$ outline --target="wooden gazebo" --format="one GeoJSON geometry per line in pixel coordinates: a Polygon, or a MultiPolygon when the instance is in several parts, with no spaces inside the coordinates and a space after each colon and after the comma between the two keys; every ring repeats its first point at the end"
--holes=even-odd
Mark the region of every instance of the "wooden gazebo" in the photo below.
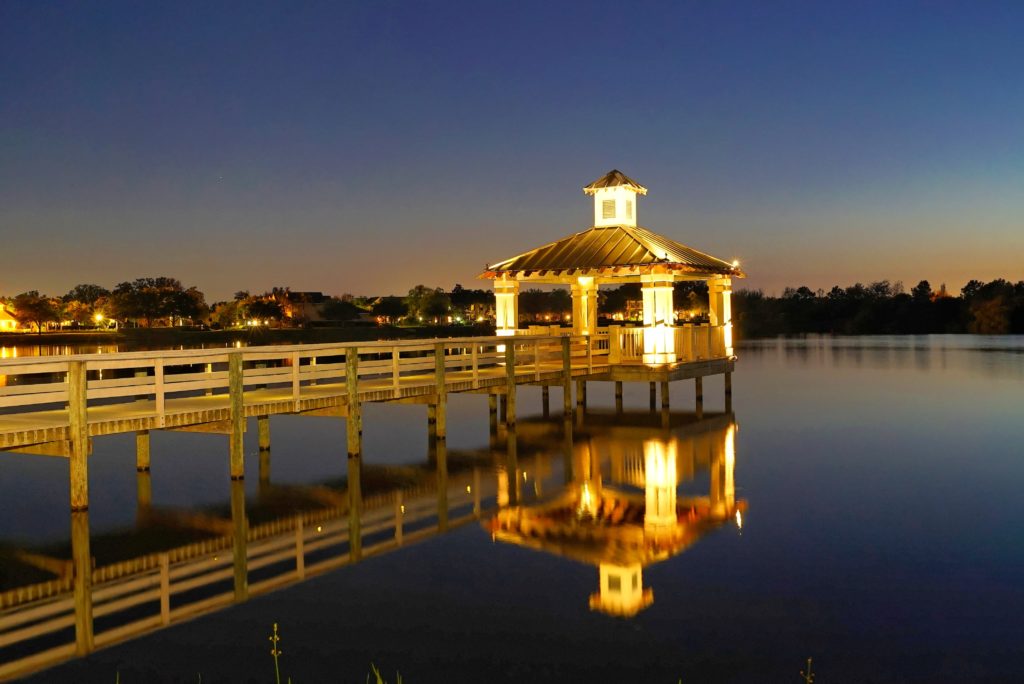
{"type": "Polygon", "coordinates": [[[583,188],[585,193],[594,197],[594,225],[586,230],[488,266],[479,277],[493,280],[496,300],[496,324],[498,335],[515,335],[518,329],[518,298],[520,283],[569,285],[572,295],[572,333],[579,336],[615,333],[621,337],[610,344],[619,350],[618,362],[663,365],[697,358],[732,357],[731,278],[744,276],[737,261],[728,262],[696,250],[636,224],[636,200],[648,190],[616,169],[583,188]],[[643,328],[599,331],[597,323],[597,292],[601,284],[617,285],[640,282],[643,296],[643,328]],[[673,304],[673,282],[689,280],[707,281],[709,292],[709,324],[704,331],[677,325],[673,304]]]}

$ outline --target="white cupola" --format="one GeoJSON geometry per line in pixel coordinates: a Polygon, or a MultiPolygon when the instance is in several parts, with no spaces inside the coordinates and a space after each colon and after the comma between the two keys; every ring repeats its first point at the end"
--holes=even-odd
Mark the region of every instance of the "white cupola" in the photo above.
{"type": "Polygon", "coordinates": [[[618,170],[613,170],[582,189],[585,193],[594,197],[594,227],[620,226],[637,227],[637,195],[647,195],[647,189],[618,170]]]}

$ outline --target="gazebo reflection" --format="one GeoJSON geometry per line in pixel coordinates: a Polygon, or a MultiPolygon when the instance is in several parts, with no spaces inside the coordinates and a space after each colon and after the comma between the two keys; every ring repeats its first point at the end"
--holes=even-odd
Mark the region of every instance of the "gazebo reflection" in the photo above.
{"type": "Polygon", "coordinates": [[[597,566],[599,573],[599,589],[589,597],[590,608],[615,616],[631,617],[653,603],[653,590],[643,585],[643,568],[681,554],[705,535],[734,519],[739,526],[747,502],[736,499],[734,474],[736,454],[735,441],[737,425],[731,412],[699,419],[692,414],[673,414],[668,428],[650,426],[651,414],[589,414],[572,447],[571,481],[549,499],[537,504],[505,507],[484,524],[496,541],[511,543],[597,566]],[[686,484],[709,470],[708,495],[686,493],[686,484]]]}

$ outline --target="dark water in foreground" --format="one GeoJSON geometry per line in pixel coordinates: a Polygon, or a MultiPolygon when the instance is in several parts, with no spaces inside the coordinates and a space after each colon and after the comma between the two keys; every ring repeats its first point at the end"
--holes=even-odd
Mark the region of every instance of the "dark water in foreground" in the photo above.
{"type": "MultiPolygon", "coordinates": [[[[744,345],[734,383],[736,496],[749,502],[741,530],[732,523],[708,534],[682,553],[644,568],[643,584],[654,589],[654,603],[630,620],[590,611],[587,598],[598,586],[598,568],[551,553],[493,541],[489,532],[476,524],[103,652],[38,675],[39,682],[114,682],[189,681],[274,681],[267,637],[273,622],[282,624],[282,672],[296,683],[364,681],[370,661],[410,682],[492,681],[795,682],[810,655],[819,682],[1024,682],[1024,345],[1023,338],[904,337],[772,342],[744,345]]],[[[66,464],[59,460],[10,455],[0,473],[0,540],[66,539],[66,464]]],[[[170,507],[224,504],[228,492],[226,438],[162,432],[153,439],[153,504],[170,507]]],[[[284,417],[273,421],[273,481],[310,484],[343,475],[342,421],[284,417]]],[[[98,439],[91,465],[93,534],[132,525],[135,514],[135,475],[131,437],[98,439]]],[[[369,463],[417,463],[427,451],[423,407],[372,405],[365,410],[365,457],[369,463]]],[[[487,409],[483,397],[451,396],[448,439],[451,450],[487,447],[487,409]]],[[[673,409],[692,409],[692,382],[672,385],[673,409]]],[[[611,385],[591,384],[589,405],[611,408],[611,385]]],[[[539,413],[539,388],[521,391],[520,416],[539,413]]],[[[626,408],[646,408],[647,386],[626,386],[626,408]]],[[[707,410],[723,406],[720,378],[704,384],[707,410]]],[[[257,494],[256,457],[252,452],[245,487],[257,494]]],[[[708,476],[700,473],[682,489],[707,492],[708,476]]]]}

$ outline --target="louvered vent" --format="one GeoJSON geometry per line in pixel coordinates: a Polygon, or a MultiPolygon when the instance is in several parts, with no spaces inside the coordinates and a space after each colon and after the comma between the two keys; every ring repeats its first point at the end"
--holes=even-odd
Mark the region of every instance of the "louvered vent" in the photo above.
{"type": "Polygon", "coordinates": [[[615,208],[615,200],[614,199],[610,200],[602,200],[602,218],[607,219],[614,218],[616,217],[615,208]]]}

